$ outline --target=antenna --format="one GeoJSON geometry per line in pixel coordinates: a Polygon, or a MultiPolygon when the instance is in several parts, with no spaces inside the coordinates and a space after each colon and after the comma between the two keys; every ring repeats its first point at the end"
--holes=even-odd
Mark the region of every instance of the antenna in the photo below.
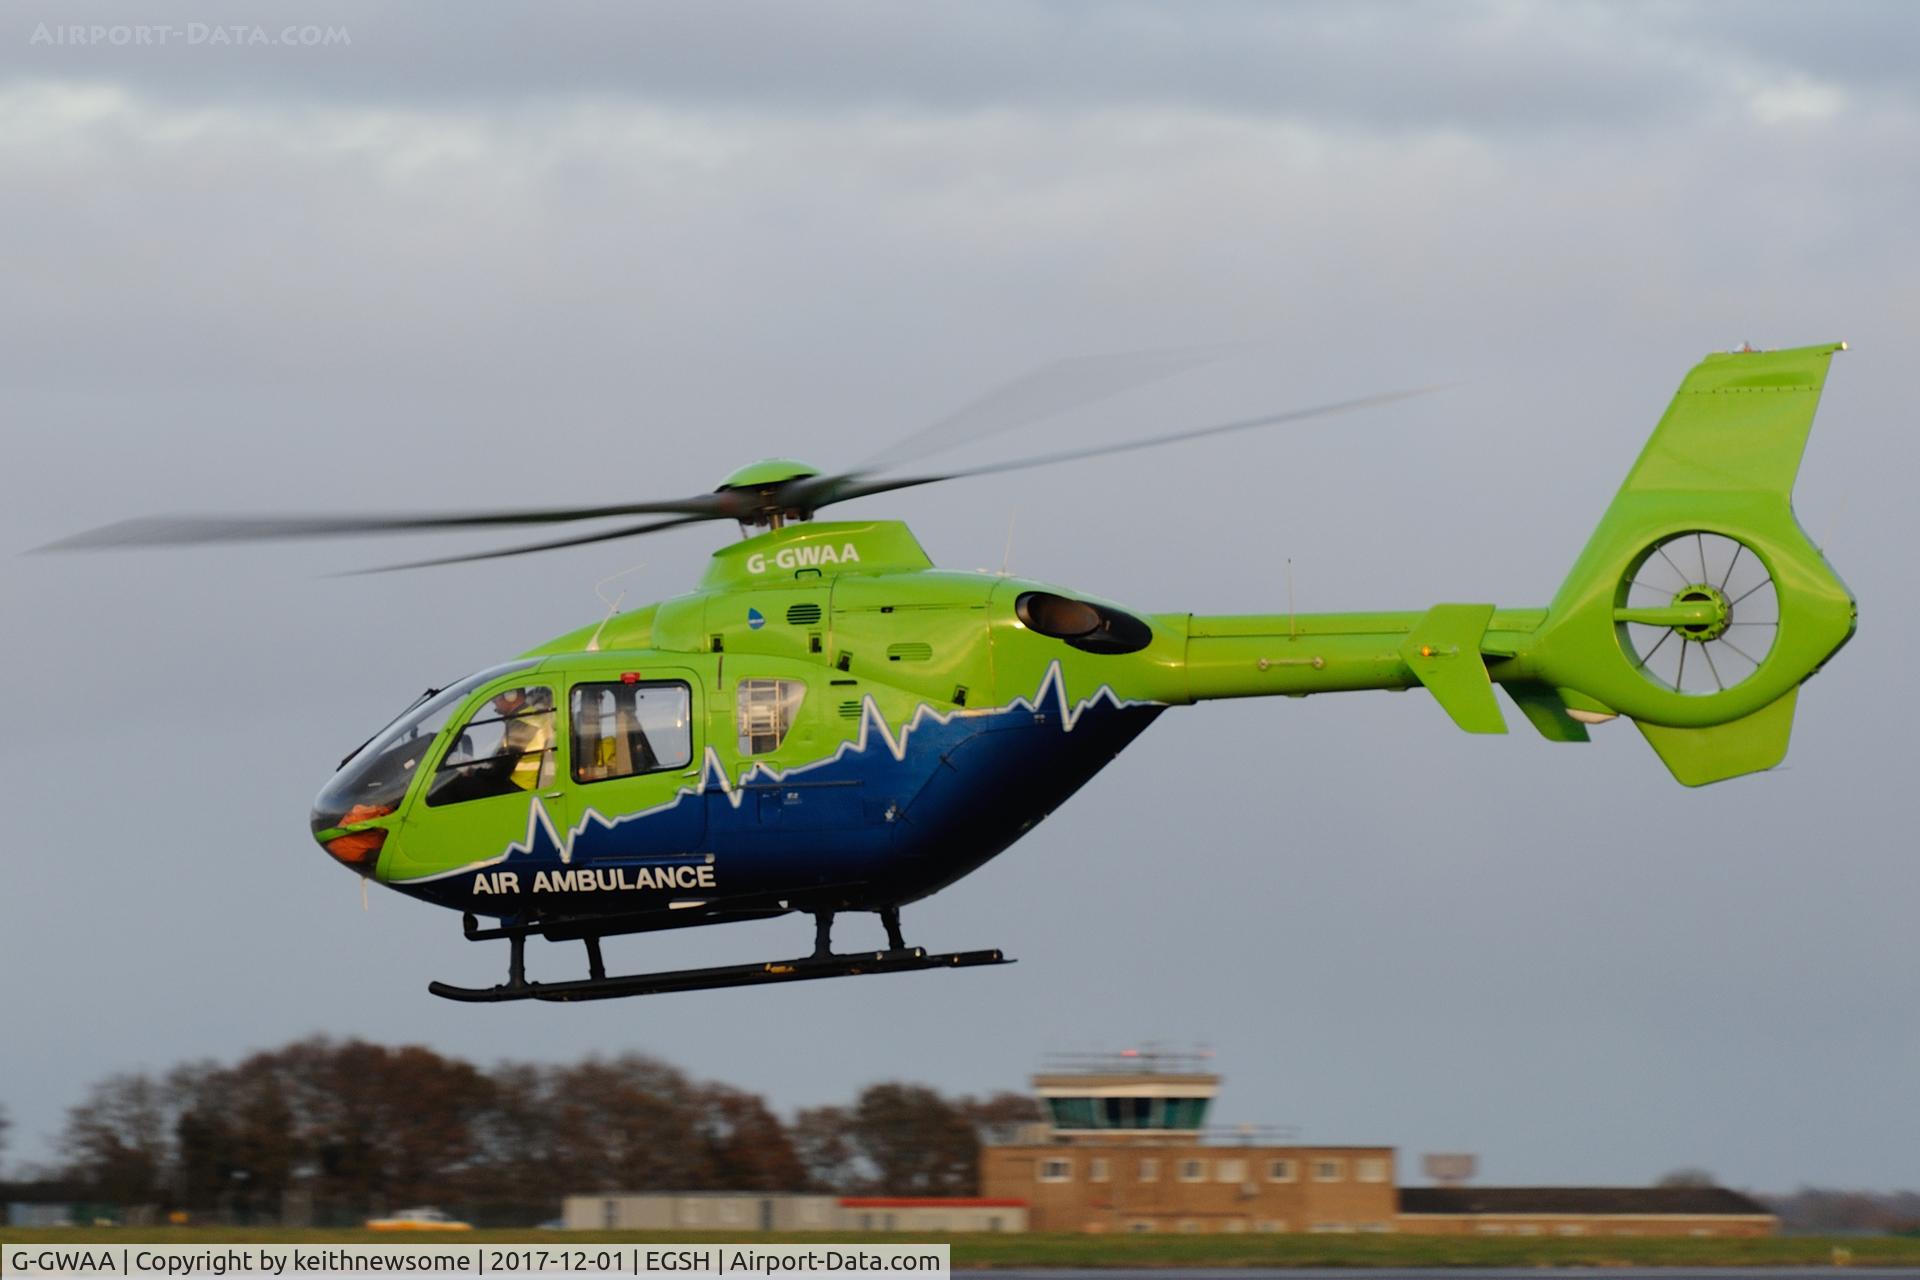
{"type": "Polygon", "coordinates": [[[594,585],[595,596],[608,608],[606,613],[585,646],[585,652],[599,652],[599,640],[607,624],[612,620],[624,598],[624,590],[609,601],[604,590],[607,584],[645,568],[645,561],[607,576],[594,585]]]}
{"type": "Polygon", "coordinates": [[[1003,560],[999,576],[1005,577],[1009,576],[1011,555],[1017,510],[1010,511],[1003,560]]]}
{"type": "Polygon", "coordinates": [[[1286,574],[1288,610],[1289,620],[1289,639],[1297,638],[1294,601],[1293,563],[1290,556],[1285,560],[1286,574]]]}

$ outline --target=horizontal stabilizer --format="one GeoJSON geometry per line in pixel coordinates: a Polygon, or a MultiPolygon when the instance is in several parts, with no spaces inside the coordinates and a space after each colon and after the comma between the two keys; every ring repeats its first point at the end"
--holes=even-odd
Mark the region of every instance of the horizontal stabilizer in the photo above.
{"type": "Polygon", "coordinates": [[[1764,708],[1738,720],[1702,728],[1675,728],[1636,721],[1637,726],[1679,782],[1688,786],[1698,786],[1776,767],[1786,755],[1798,688],[1793,689],[1764,708]]]}
{"type": "Polygon", "coordinates": [[[1470,733],[1503,733],[1507,731],[1479,646],[1495,609],[1492,604],[1442,604],[1430,608],[1408,633],[1400,649],[1401,657],[1459,727],[1470,733]]]}

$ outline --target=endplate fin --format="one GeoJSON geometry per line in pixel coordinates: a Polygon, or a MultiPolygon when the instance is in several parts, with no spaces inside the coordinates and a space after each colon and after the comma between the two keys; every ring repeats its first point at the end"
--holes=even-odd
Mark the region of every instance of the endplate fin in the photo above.
{"type": "Polygon", "coordinates": [[[1412,628],[1400,647],[1400,655],[1410,669],[1460,728],[1468,732],[1496,734],[1508,732],[1479,648],[1494,611],[1493,604],[1442,604],[1431,607],[1412,628]]]}

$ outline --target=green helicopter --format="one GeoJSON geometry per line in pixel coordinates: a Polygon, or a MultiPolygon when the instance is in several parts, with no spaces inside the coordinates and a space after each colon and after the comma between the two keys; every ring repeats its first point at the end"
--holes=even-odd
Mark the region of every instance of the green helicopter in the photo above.
{"type": "Polygon", "coordinates": [[[158,518],[121,523],[54,545],[89,548],[633,519],[640,523],[452,560],[573,546],[703,521],[736,520],[752,535],[715,553],[695,591],[595,622],[426,696],[348,756],[317,798],[310,823],[318,845],[360,876],[463,914],[467,938],[510,941],[508,981],[482,990],[430,983],[433,993],[456,1000],[577,1000],[1008,961],[998,950],[932,952],[906,944],[899,911],[977,869],[1047,817],[1168,708],[1213,699],[1424,687],[1463,731],[1505,733],[1496,684],[1549,742],[1586,742],[1591,725],[1629,718],[1679,782],[1693,787],[1773,767],[1785,756],[1798,688],[1847,642],[1856,627],[1856,601],[1794,519],[1790,494],[1835,345],[1711,355],[1692,370],[1553,600],[1543,608],[1460,602],[1395,613],[1211,615],[1147,611],[1013,576],[937,570],[903,523],[815,521],[819,510],[861,496],[1368,407],[1408,392],[993,466],[898,477],[873,469],[828,475],[790,459],[753,463],[709,493],[665,501],[420,517],[158,518]],[[814,917],[812,954],[772,962],[609,977],[599,947],[605,936],[763,919],[793,912],[814,917]],[[526,979],[525,939],[584,942],[588,976],[548,983],[526,979]],[[884,951],[833,952],[832,921],[839,912],[878,912],[888,935],[884,951]]]}

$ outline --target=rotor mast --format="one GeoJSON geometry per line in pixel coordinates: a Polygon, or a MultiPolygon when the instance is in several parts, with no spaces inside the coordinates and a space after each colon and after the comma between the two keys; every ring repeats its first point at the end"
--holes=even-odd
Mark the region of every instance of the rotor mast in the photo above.
{"type": "Polygon", "coordinates": [[[778,531],[790,522],[811,520],[814,514],[812,507],[797,505],[790,500],[800,488],[791,482],[817,478],[823,473],[809,464],[788,457],[759,460],[738,469],[726,477],[716,489],[716,493],[737,495],[740,503],[738,519],[742,529],[761,528],[778,531]]]}

